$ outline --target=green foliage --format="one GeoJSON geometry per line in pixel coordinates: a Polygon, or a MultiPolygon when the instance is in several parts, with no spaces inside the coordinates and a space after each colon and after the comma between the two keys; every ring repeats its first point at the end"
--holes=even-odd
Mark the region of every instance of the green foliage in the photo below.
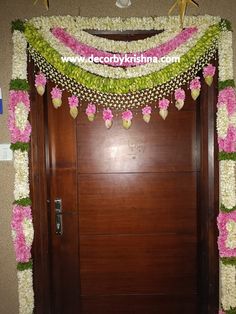
{"type": "Polygon", "coordinates": [[[230,21],[226,19],[222,19],[220,23],[220,28],[221,26],[222,31],[228,30],[229,31],[233,31],[232,25],[230,21]]]}
{"type": "Polygon", "coordinates": [[[33,263],[31,259],[29,262],[25,263],[18,263],[17,266],[17,270],[19,271],[23,271],[28,269],[32,269],[33,265],[33,263]]]}
{"type": "Polygon", "coordinates": [[[31,198],[22,198],[18,200],[15,200],[13,204],[15,204],[23,206],[30,206],[32,203],[30,199],[31,198]]]}
{"type": "Polygon", "coordinates": [[[25,28],[24,22],[22,20],[18,19],[17,19],[13,21],[12,20],[11,26],[11,30],[13,34],[14,30],[17,30],[21,32],[24,32],[25,28]]]}
{"type": "Polygon", "coordinates": [[[236,206],[230,209],[225,207],[222,203],[220,206],[220,210],[223,212],[224,212],[228,213],[233,211],[236,210],[236,206]]]}
{"type": "Polygon", "coordinates": [[[232,80],[220,81],[219,84],[219,90],[222,90],[228,87],[235,87],[235,83],[233,79],[232,80]]]}
{"type": "Polygon", "coordinates": [[[224,152],[219,152],[219,161],[224,160],[232,160],[236,161],[236,153],[234,152],[230,153],[224,152]]]}
{"type": "Polygon", "coordinates": [[[11,150],[15,151],[16,150],[21,150],[22,152],[25,151],[29,151],[29,143],[17,142],[16,143],[12,143],[10,146],[11,150]]]}
{"type": "Polygon", "coordinates": [[[10,90],[23,90],[28,91],[29,89],[29,85],[27,80],[23,79],[15,79],[10,81],[10,90]]]}

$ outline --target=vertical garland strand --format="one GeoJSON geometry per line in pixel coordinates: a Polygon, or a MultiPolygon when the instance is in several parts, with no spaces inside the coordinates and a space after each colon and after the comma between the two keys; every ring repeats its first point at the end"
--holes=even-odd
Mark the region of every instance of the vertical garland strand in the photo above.
{"type": "Polygon", "coordinates": [[[28,120],[30,108],[30,102],[28,90],[29,88],[27,80],[27,43],[23,33],[24,25],[20,20],[12,23],[13,39],[12,77],[10,85],[8,115],[8,127],[10,132],[11,142],[11,147],[14,153],[14,166],[15,170],[14,193],[14,200],[11,225],[12,231],[12,235],[16,257],[17,265],[18,291],[19,297],[19,314],[32,314],[34,307],[33,279],[32,272],[31,248],[34,234],[32,220],[29,181],[29,166],[28,153],[31,130],[31,126],[28,120]]]}
{"type": "Polygon", "coordinates": [[[220,198],[221,204],[218,219],[219,236],[218,243],[220,258],[221,298],[220,302],[222,308],[219,312],[229,314],[236,313],[236,241],[235,237],[236,227],[235,219],[236,199],[236,179],[235,175],[236,155],[236,98],[234,86],[233,67],[233,56],[231,24],[227,21],[222,21],[223,30],[220,37],[219,44],[219,88],[217,120],[217,128],[219,149],[220,171],[220,198]]]}

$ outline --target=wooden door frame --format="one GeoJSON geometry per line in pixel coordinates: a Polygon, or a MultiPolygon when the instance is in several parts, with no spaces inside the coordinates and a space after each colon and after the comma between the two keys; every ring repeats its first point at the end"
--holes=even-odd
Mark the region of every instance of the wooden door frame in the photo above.
{"type": "MultiPolygon", "coordinates": [[[[201,307],[198,313],[205,314],[214,314],[218,312],[219,294],[219,258],[217,244],[217,238],[218,234],[216,220],[218,214],[219,202],[219,168],[216,129],[216,123],[217,83],[216,80],[211,88],[207,87],[204,83],[198,102],[199,110],[197,111],[198,145],[199,156],[198,161],[200,166],[198,174],[198,183],[201,188],[198,194],[198,206],[199,210],[198,215],[199,235],[200,240],[199,243],[198,252],[201,252],[198,257],[198,264],[200,268],[200,274],[198,282],[198,288],[201,300],[201,307]]],[[[48,177],[47,168],[48,170],[47,135],[47,90],[42,98],[39,96],[34,88],[31,88],[30,94],[31,100],[31,106],[30,119],[32,127],[30,158],[30,172],[33,219],[35,234],[33,246],[33,265],[35,300],[35,314],[47,314],[51,313],[51,306],[50,302],[51,296],[50,271],[50,243],[49,222],[49,214],[48,193],[46,184],[48,177]]],[[[34,67],[33,62],[28,62],[28,71],[30,87],[34,87],[34,67]]]]}

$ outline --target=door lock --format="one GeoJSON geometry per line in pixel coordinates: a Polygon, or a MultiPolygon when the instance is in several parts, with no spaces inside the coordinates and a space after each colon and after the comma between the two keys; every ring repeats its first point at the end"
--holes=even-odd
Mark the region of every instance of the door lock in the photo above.
{"type": "Polygon", "coordinates": [[[58,235],[62,235],[63,231],[62,216],[62,200],[60,199],[56,199],[54,200],[55,208],[55,217],[56,233],[58,235]]]}

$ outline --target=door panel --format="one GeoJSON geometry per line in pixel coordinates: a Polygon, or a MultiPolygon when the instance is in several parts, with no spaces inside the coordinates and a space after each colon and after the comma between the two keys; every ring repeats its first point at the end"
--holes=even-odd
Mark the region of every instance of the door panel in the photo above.
{"type": "MultiPolygon", "coordinates": [[[[208,211],[217,205],[211,192],[209,182],[213,180],[214,170],[208,159],[208,138],[213,139],[208,133],[208,114],[212,116],[215,109],[205,101],[203,106],[191,99],[188,90],[186,104],[180,112],[171,104],[167,119],[163,121],[154,109],[150,124],[145,124],[139,111],[134,111],[135,115],[131,129],[127,131],[122,128],[119,111],[110,130],[105,128],[101,110],[93,123],[89,122],[84,112],[87,103],[82,103],[76,121],[70,117],[67,98],[69,94],[64,90],[62,108],[53,109],[50,93],[53,83],[47,82],[47,94],[40,110],[44,110],[45,127],[39,127],[37,142],[45,145],[41,153],[40,145],[34,144],[39,154],[45,157],[46,166],[40,164],[39,160],[33,156],[32,175],[34,179],[33,199],[34,219],[42,215],[42,209],[48,213],[43,218],[49,224],[36,224],[42,238],[48,236],[50,286],[44,296],[50,298],[51,308],[36,306],[36,314],[175,314],[213,314],[218,302],[208,308],[208,292],[218,289],[210,283],[218,280],[212,271],[218,267],[216,262],[211,272],[210,263],[216,255],[213,245],[207,252],[208,240],[216,241],[215,233],[207,229],[209,216],[212,222],[214,212],[208,215],[208,211]],[[58,198],[62,199],[62,209],[63,231],[62,235],[56,235],[55,205],[54,200],[58,198]],[[48,190],[48,208],[42,206],[37,211],[37,199],[40,189],[48,190]],[[35,188],[40,177],[37,172],[41,165],[47,170],[43,174],[45,186],[35,188]],[[39,142],[43,133],[44,141],[39,142]]],[[[40,122],[33,107],[33,141],[40,122]]],[[[214,99],[214,90],[210,89],[211,93],[211,104],[214,99]]],[[[47,246],[38,247],[43,261],[43,247],[47,246]]],[[[207,93],[203,86],[204,99],[208,99],[207,93]]],[[[39,261],[36,256],[34,266],[39,261]]]]}
{"type": "Polygon", "coordinates": [[[160,118],[156,109],[149,124],[144,123],[140,112],[135,111],[137,114],[133,120],[132,126],[128,131],[122,128],[120,113],[114,121],[112,128],[108,130],[105,129],[101,113],[98,113],[96,120],[90,124],[83,112],[78,121],[78,165],[79,173],[84,173],[137,172],[153,172],[192,171],[196,170],[196,126],[195,105],[191,99],[186,107],[192,110],[184,110],[180,112],[170,110],[168,117],[165,121],[160,118]]]}
{"type": "Polygon", "coordinates": [[[79,197],[80,219],[80,235],[113,234],[127,234],[162,233],[191,234],[197,237],[196,212],[196,174],[193,172],[185,173],[148,173],[140,174],[136,173],[132,174],[87,174],[80,175],[79,197]]]}

